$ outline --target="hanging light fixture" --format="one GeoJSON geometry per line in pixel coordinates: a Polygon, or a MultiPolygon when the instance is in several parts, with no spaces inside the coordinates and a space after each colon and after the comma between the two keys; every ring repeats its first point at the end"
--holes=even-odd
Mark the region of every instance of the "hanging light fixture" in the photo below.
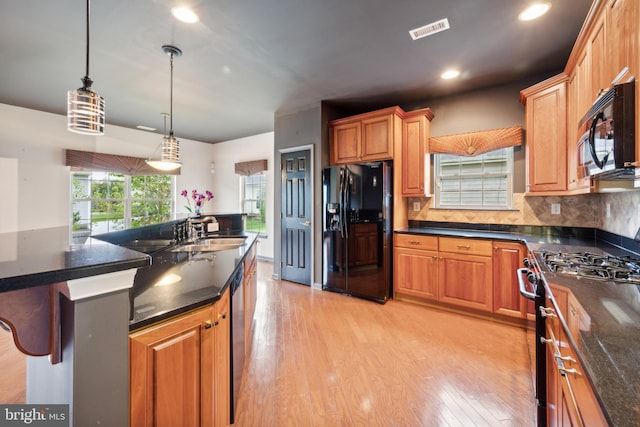
{"type": "Polygon", "coordinates": [[[77,133],[88,135],[103,135],[105,122],[105,101],[102,97],[91,90],[92,81],[89,77],[89,61],[90,45],[89,41],[90,25],[90,0],[86,1],[86,75],[81,79],[84,87],[74,90],[70,90],[67,97],[68,107],[67,115],[68,119],[68,130],[77,133]]]}
{"type": "MultiPolygon", "coordinates": [[[[173,101],[173,57],[182,55],[182,51],[177,47],[170,45],[163,45],[162,50],[170,56],[170,67],[171,71],[170,86],[170,111],[169,115],[170,123],[170,129],[168,137],[166,134],[166,127],[161,146],[161,158],[158,160],[146,160],[147,164],[157,169],[167,171],[176,169],[181,166],[179,151],[179,142],[173,135],[172,121],[173,117],[172,109],[173,101]]],[[[166,114],[165,116],[165,127],[166,125],[166,114]]]]}

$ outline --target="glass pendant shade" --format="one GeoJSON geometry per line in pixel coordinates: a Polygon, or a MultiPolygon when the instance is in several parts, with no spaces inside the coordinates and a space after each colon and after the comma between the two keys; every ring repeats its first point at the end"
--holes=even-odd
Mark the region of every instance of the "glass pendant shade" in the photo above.
{"type": "Polygon", "coordinates": [[[170,170],[174,170],[182,166],[181,165],[179,151],[179,141],[172,135],[163,137],[163,141],[161,145],[162,152],[160,160],[148,160],[145,162],[152,167],[157,169],[166,171],[170,170]]]}
{"type": "Polygon", "coordinates": [[[67,106],[68,130],[76,133],[88,135],[103,135],[105,124],[105,103],[104,98],[94,92],[90,88],[86,87],[68,91],[68,104],[67,106]]]}
{"type": "Polygon", "coordinates": [[[88,135],[104,135],[105,119],[105,101],[102,97],[91,90],[92,81],[89,77],[89,65],[90,43],[89,37],[90,31],[90,0],[86,0],[86,74],[82,79],[83,87],[75,90],[69,90],[67,97],[67,106],[68,130],[76,133],[88,135]]]}

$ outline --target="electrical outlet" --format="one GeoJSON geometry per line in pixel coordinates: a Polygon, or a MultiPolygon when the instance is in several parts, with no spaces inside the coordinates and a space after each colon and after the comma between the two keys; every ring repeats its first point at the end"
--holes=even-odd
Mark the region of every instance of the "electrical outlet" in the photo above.
{"type": "Polygon", "coordinates": [[[606,212],[605,214],[606,218],[610,218],[611,216],[611,205],[610,203],[606,203],[605,208],[606,208],[606,212]]]}
{"type": "Polygon", "coordinates": [[[413,205],[413,211],[419,212],[421,209],[420,202],[414,202],[413,205]]]}
{"type": "Polygon", "coordinates": [[[554,215],[560,215],[561,211],[561,207],[560,203],[551,203],[551,214],[554,215]]]}

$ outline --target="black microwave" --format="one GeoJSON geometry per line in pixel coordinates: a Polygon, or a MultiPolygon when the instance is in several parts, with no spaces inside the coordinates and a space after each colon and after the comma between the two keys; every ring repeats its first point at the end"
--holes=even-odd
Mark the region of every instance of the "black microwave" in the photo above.
{"type": "Polygon", "coordinates": [[[578,127],[579,138],[577,148],[578,177],[592,176],[596,179],[626,179],[635,175],[636,160],[635,145],[635,81],[614,86],[594,102],[593,106],[580,121],[578,127]]]}

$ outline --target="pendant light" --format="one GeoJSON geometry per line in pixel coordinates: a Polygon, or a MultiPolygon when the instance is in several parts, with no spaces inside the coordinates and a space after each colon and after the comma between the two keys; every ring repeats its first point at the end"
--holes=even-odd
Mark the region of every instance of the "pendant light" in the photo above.
{"type": "Polygon", "coordinates": [[[174,56],[182,56],[182,51],[178,48],[171,45],[163,45],[162,50],[170,56],[170,67],[171,71],[170,84],[170,111],[169,115],[170,123],[170,128],[169,135],[163,135],[163,140],[161,144],[161,158],[158,160],[147,160],[146,163],[154,168],[165,171],[175,170],[181,166],[179,151],[179,141],[174,137],[172,123],[173,115],[172,111],[173,99],[173,60],[174,56]]]}
{"type": "Polygon", "coordinates": [[[77,133],[88,135],[103,135],[105,123],[105,101],[102,97],[91,90],[92,81],[89,76],[89,59],[90,45],[89,41],[90,25],[90,0],[86,0],[86,75],[81,79],[84,87],[74,90],[68,91],[67,101],[68,105],[67,115],[68,121],[68,130],[77,133]]]}

